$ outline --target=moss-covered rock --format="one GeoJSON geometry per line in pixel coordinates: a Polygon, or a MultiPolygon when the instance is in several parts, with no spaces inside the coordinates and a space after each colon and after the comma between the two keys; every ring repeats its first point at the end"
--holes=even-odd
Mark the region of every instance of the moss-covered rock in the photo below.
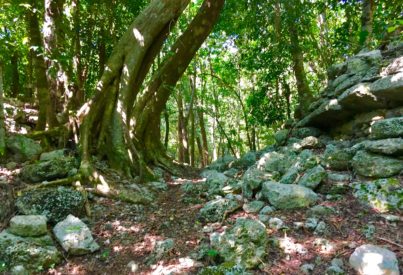
{"type": "Polygon", "coordinates": [[[391,118],[378,121],[374,123],[371,127],[371,137],[374,139],[392,138],[403,137],[403,117],[398,117],[394,118],[391,118]]]}
{"type": "Polygon", "coordinates": [[[403,160],[386,156],[369,153],[365,151],[358,151],[354,157],[352,161],[352,165],[356,173],[362,176],[368,177],[381,178],[391,177],[392,176],[397,175],[403,171],[403,160]]]}
{"type": "Polygon", "coordinates": [[[50,181],[61,178],[64,178],[68,176],[71,176],[77,173],[77,169],[79,165],[78,161],[73,157],[64,157],[46,161],[40,162],[33,164],[25,166],[21,171],[21,178],[25,181],[32,183],[36,183],[44,181],[50,181]]]}
{"type": "Polygon", "coordinates": [[[210,237],[211,245],[226,262],[232,262],[241,265],[248,269],[254,268],[263,262],[267,254],[267,242],[268,240],[265,226],[261,222],[250,219],[238,218],[233,227],[221,234],[213,233],[210,237]]]}
{"type": "Polygon", "coordinates": [[[205,222],[214,222],[221,221],[224,217],[224,216],[233,212],[240,208],[241,208],[241,204],[238,200],[234,199],[222,198],[217,198],[217,199],[210,201],[200,210],[199,215],[199,219],[205,222]]]}
{"type": "Polygon", "coordinates": [[[353,157],[354,157],[354,151],[348,148],[340,148],[334,145],[328,145],[325,150],[322,163],[327,168],[340,171],[341,170],[347,170],[350,166],[350,162],[353,157]]]}
{"type": "Polygon", "coordinates": [[[31,273],[37,273],[47,268],[52,267],[59,263],[62,259],[61,255],[54,245],[51,237],[47,235],[40,237],[20,237],[12,234],[5,230],[0,233],[0,259],[6,263],[6,268],[9,269],[16,266],[22,266],[31,273]]]}
{"type": "Polygon", "coordinates": [[[54,224],[64,219],[70,214],[77,216],[82,216],[84,213],[84,200],[80,192],[64,187],[60,187],[56,189],[46,189],[27,192],[22,197],[17,198],[16,205],[18,212],[25,215],[45,215],[50,223],[54,224]]]}
{"type": "Polygon", "coordinates": [[[299,185],[312,189],[315,189],[320,183],[326,179],[327,175],[326,171],[325,170],[322,166],[318,165],[318,166],[308,170],[301,178],[298,182],[299,185]]]}
{"type": "Polygon", "coordinates": [[[7,150],[10,154],[10,155],[14,160],[24,162],[22,161],[27,161],[35,159],[40,155],[42,151],[42,147],[38,143],[33,140],[28,138],[21,135],[17,135],[15,136],[10,136],[6,141],[6,146],[7,150]]]}

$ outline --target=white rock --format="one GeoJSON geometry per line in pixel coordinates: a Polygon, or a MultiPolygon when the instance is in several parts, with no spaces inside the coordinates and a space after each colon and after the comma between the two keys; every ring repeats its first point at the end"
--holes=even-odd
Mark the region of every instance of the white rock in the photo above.
{"type": "Polygon", "coordinates": [[[356,270],[358,274],[363,275],[399,275],[398,261],[395,254],[389,250],[381,247],[369,244],[365,244],[355,249],[354,253],[350,257],[349,262],[352,267],[356,270]]]}

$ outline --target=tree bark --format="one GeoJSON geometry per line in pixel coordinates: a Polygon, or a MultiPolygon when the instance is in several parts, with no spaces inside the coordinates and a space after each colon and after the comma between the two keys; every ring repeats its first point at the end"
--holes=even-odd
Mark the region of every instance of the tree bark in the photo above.
{"type": "Polygon", "coordinates": [[[5,127],[5,117],[4,112],[3,97],[4,93],[3,86],[3,64],[0,60],[0,156],[3,156],[5,153],[6,146],[5,141],[5,136],[6,138],[5,132],[6,134],[5,127]]]}
{"type": "Polygon", "coordinates": [[[32,0],[30,2],[32,8],[27,11],[27,17],[28,31],[30,39],[30,44],[32,55],[32,60],[35,78],[35,84],[37,92],[37,96],[39,103],[39,109],[38,120],[36,130],[44,130],[47,126],[51,128],[57,125],[57,122],[53,104],[52,105],[46,74],[46,67],[45,63],[41,49],[43,49],[43,45],[41,37],[37,15],[34,11],[35,9],[36,1],[32,0]]]}
{"type": "Polygon", "coordinates": [[[375,6],[374,4],[374,0],[363,0],[362,3],[361,27],[360,39],[360,43],[362,49],[363,48],[370,49],[371,47],[372,38],[373,30],[373,15],[375,6]]]}
{"type": "Polygon", "coordinates": [[[296,25],[297,19],[299,16],[295,10],[298,9],[299,1],[291,1],[292,3],[287,2],[286,6],[286,10],[290,13],[290,17],[287,22],[290,35],[290,52],[292,57],[293,65],[293,69],[297,85],[297,89],[299,100],[299,105],[295,113],[296,118],[302,118],[308,111],[308,106],[312,103],[313,97],[312,93],[309,87],[304,66],[304,61],[303,52],[300,46],[298,26],[296,25]]]}
{"type": "Polygon", "coordinates": [[[15,50],[11,56],[11,66],[12,74],[11,72],[12,77],[11,88],[11,95],[13,98],[17,98],[19,96],[20,90],[20,76],[18,67],[19,59],[19,55],[17,51],[15,50]]]}

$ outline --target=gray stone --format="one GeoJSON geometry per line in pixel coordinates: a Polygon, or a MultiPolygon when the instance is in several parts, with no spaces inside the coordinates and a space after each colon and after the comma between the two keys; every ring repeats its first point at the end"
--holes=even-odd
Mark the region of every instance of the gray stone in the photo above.
{"type": "Polygon", "coordinates": [[[256,168],[257,167],[250,167],[244,174],[242,177],[243,183],[252,191],[260,189],[261,187],[262,182],[266,181],[266,180],[270,179],[271,175],[271,174],[256,168]]]}
{"type": "Polygon", "coordinates": [[[351,181],[351,174],[345,173],[329,172],[327,175],[327,182],[329,182],[333,184],[342,183],[347,183],[351,181]]]}
{"type": "Polygon", "coordinates": [[[316,227],[314,233],[316,235],[322,235],[326,233],[327,233],[327,226],[325,222],[324,221],[320,221],[316,227]]]}
{"type": "Polygon", "coordinates": [[[403,137],[403,117],[395,117],[397,118],[392,118],[376,121],[371,127],[371,138],[375,139],[394,138],[403,137]]]}
{"type": "Polygon", "coordinates": [[[348,109],[354,110],[355,113],[372,110],[373,109],[378,109],[386,107],[385,101],[381,100],[376,96],[374,94],[369,83],[360,83],[343,92],[338,98],[339,104],[348,109]]]}
{"type": "Polygon", "coordinates": [[[396,107],[400,105],[403,101],[402,95],[403,87],[403,73],[397,73],[397,74],[384,77],[376,81],[370,85],[370,89],[373,94],[378,98],[383,98],[392,104],[392,107],[396,107]]]}
{"type": "Polygon", "coordinates": [[[402,172],[403,168],[403,160],[398,159],[385,156],[379,155],[374,154],[363,151],[358,151],[354,157],[352,161],[352,165],[356,173],[362,176],[368,177],[383,178],[390,177],[398,174],[402,172]]]}
{"type": "Polygon", "coordinates": [[[168,186],[167,183],[163,182],[151,182],[147,184],[148,187],[155,192],[161,192],[161,191],[163,192],[168,190],[168,186]]]}
{"type": "Polygon", "coordinates": [[[75,158],[71,157],[64,157],[62,158],[54,159],[50,161],[39,162],[37,163],[25,166],[21,171],[21,178],[26,181],[32,183],[36,183],[46,181],[50,181],[61,178],[64,178],[68,176],[72,176],[71,172],[72,173],[77,172],[78,162],[75,158]]]}
{"type": "Polygon", "coordinates": [[[283,228],[284,227],[284,223],[281,219],[274,217],[275,218],[270,218],[268,222],[269,227],[273,229],[279,230],[283,228]]]}
{"type": "Polygon", "coordinates": [[[21,196],[17,198],[16,205],[19,213],[26,215],[45,215],[50,223],[54,224],[66,218],[70,214],[80,216],[84,214],[84,199],[80,192],[78,191],[63,187],[61,187],[54,189],[45,189],[26,192],[21,196]]]}
{"type": "Polygon", "coordinates": [[[6,147],[9,152],[12,153],[12,157],[14,160],[23,162],[24,161],[29,161],[35,159],[39,156],[42,151],[42,147],[36,142],[33,140],[20,135],[15,135],[17,136],[12,136],[6,139],[6,147]]]}
{"type": "Polygon", "coordinates": [[[403,72],[403,56],[401,56],[399,57],[394,59],[389,65],[382,69],[380,75],[384,77],[385,76],[396,74],[400,72],[403,72]]]}
{"type": "Polygon", "coordinates": [[[17,166],[17,163],[15,162],[8,162],[6,165],[6,169],[10,170],[14,170],[17,166]]]}
{"type": "Polygon", "coordinates": [[[40,161],[48,161],[60,158],[63,158],[65,155],[65,149],[59,149],[61,150],[56,150],[48,152],[45,152],[40,155],[40,161]]]}
{"type": "Polygon", "coordinates": [[[262,192],[263,197],[269,201],[275,208],[280,209],[290,209],[307,207],[313,204],[318,200],[318,196],[312,190],[302,186],[296,185],[282,184],[274,182],[269,181],[263,183],[262,192]]]}
{"type": "Polygon", "coordinates": [[[326,150],[325,150],[323,159],[323,163],[325,166],[327,168],[335,170],[346,170],[349,168],[349,164],[354,155],[352,151],[348,149],[342,149],[330,144],[330,145],[326,146],[326,150]]]}
{"type": "Polygon", "coordinates": [[[243,210],[247,213],[257,213],[264,207],[265,203],[263,201],[259,201],[258,200],[248,203],[244,204],[243,206],[243,210]]]}
{"type": "Polygon", "coordinates": [[[315,266],[314,264],[305,264],[301,266],[300,269],[303,274],[312,274],[313,271],[315,266]]]}
{"type": "Polygon", "coordinates": [[[30,275],[30,272],[28,270],[27,271],[23,265],[18,265],[13,267],[12,266],[11,273],[13,275],[30,275]]]}
{"type": "Polygon", "coordinates": [[[155,244],[154,249],[152,253],[148,258],[147,260],[147,264],[153,264],[161,259],[171,251],[173,250],[175,245],[175,241],[172,239],[165,239],[167,240],[157,241],[155,244]]]}
{"type": "Polygon", "coordinates": [[[319,165],[307,171],[306,172],[301,178],[298,182],[299,185],[312,189],[314,189],[325,179],[327,175],[325,169],[321,166],[319,165]]]}
{"type": "Polygon", "coordinates": [[[98,244],[94,240],[90,230],[85,223],[84,223],[78,218],[72,215],[68,215],[66,219],[60,222],[54,227],[53,231],[56,238],[65,251],[71,255],[82,255],[94,252],[100,248],[98,244]]]}
{"type": "Polygon", "coordinates": [[[32,237],[45,235],[47,232],[47,219],[45,216],[35,215],[19,215],[13,217],[10,222],[9,232],[15,235],[26,237],[32,237]]]}
{"type": "Polygon", "coordinates": [[[271,152],[264,154],[260,159],[257,164],[257,168],[265,170],[267,172],[274,172],[285,173],[287,170],[292,164],[292,160],[293,156],[277,152],[271,152]]]}
{"type": "Polygon", "coordinates": [[[311,150],[305,149],[298,155],[297,160],[293,165],[292,167],[293,167],[297,168],[300,173],[304,172],[305,170],[313,168],[319,164],[319,159],[316,155],[315,156],[311,150]]]}
{"type": "Polygon", "coordinates": [[[277,144],[281,146],[281,145],[285,144],[286,141],[288,137],[290,131],[287,129],[284,129],[277,131],[274,136],[275,139],[277,144]]]}
{"type": "Polygon", "coordinates": [[[259,221],[260,221],[265,224],[267,224],[269,222],[270,218],[270,216],[268,215],[263,214],[259,214],[258,217],[259,221]]]}
{"type": "Polygon", "coordinates": [[[263,259],[267,254],[267,244],[268,240],[265,226],[261,222],[250,219],[238,218],[233,227],[220,234],[218,233],[213,233],[210,237],[211,244],[214,249],[218,251],[219,255],[227,262],[233,262],[241,265],[248,269],[254,268],[261,264],[263,259]]]}
{"type": "Polygon", "coordinates": [[[402,156],[403,154],[403,139],[401,138],[389,138],[391,139],[386,139],[369,141],[365,141],[361,143],[354,146],[360,147],[370,152],[375,153],[389,155],[393,155],[402,156]]]}
{"type": "Polygon", "coordinates": [[[300,177],[299,173],[299,169],[295,167],[290,167],[282,177],[279,182],[283,184],[292,184],[296,182],[299,178],[300,177]]]}
{"type": "Polygon", "coordinates": [[[266,215],[275,211],[275,209],[274,209],[270,206],[266,206],[264,207],[260,210],[259,214],[266,215]]]}
{"type": "Polygon", "coordinates": [[[225,156],[218,159],[212,163],[208,166],[208,169],[215,170],[222,172],[228,169],[231,163],[236,160],[236,158],[230,155],[225,155],[225,156]]]}
{"type": "Polygon", "coordinates": [[[304,149],[309,149],[320,148],[322,144],[320,142],[318,138],[311,136],[307,136],[309,137],[304,138],[300,143],[301,148],[304,149]]]}
{"type": "Polygon", "coordinates": [[[319,222],[317,218],[308,218],[305,223],[304,226],[305,228],[309,230],[314,231],[316,227],[317,227],[319,222]]]}
{"type": "Polygon", "coordinates": [[[233,161],[229,164],[229,168],[244,169],[246,169],[251,166],[255,164],[257,155],[256,156],[256,152],[254,152],[250,151],[242,156],[240,159],[237,159],[233,161]]]}
{"type": "Polygon", "coordinates": [[[204,205],[204,207],[200,209],[199,215],[199,219],[206,222],[214,222],[221,221],[224,217],[224,216],[233,212],[240,208],[241,208],[241,206],[240,202],[234,199],[220,198],[213,200],[204,205]]]}
{"type": "Polygon", "coordinates": [[[369,244],[365,244],[355,249],[354,253],[350,256],[349,261],[350,265],[355,269],[358,274],[367,275],[377,274],[392,275],[398,275],[400,274],[398,265],[398,261],[395,254],[389,250],[381,247],[369,244]]]}
{"type": "Polygon", "coordinates": [[[328,275],[340,275],[345,274],[345,272],[340,266],[332,265],[327,268],[326,273],[328,275]]]}
{"type": "Polygon", "coordinates": [[[54,245],[52,239],[48,234],[40,237],[21,237],[10,233],[6,230],[0,233],[0,259],[5,262],[8,269],[17,266],[22,266],[31,274],[36,273],[41,270],[52,267],[61,262],[62,256],[54,245]]]}

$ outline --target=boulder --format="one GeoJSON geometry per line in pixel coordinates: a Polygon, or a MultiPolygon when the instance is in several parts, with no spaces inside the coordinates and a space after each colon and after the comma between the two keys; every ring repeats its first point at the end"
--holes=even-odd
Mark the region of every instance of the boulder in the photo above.
{"type": "Polygon", "coordinates": [[[381,155],[374,154],[363,151],[358,151],[354,157],[352,161],[352,165],[356,173],[362,176],[368,177],[381,178],[391,177],[392,176],[397,175],[402,172],[403,168],[403,160],[398,159],[381,155]]]}
{"type": "Polygon", "coordinates": [[[296,182],[299,178],[299,172],[298,168],[294,167],[290,167],[282,177],[279,182],[283,184],[292,184],[296,182]]]}
{"type": "Polygon", "coordinates": [[[29,161],[35,159],[40,155],[42,151],[42,147],[36,142],[33,140],[23,136],[19,135],[14,135],[16,136],[10,136],[6,141],[6,147],[8,151],[12,154],[12,158],[17,161],[23,162],[25,161],[29,161]]]}
{"type": "Polygon", "coordinates": [[[399,211],[403,209],[403,190],[401,187],[401,181],[397,178],[389,178],[385,179],[379,179],[371,181],[361,182],[357,182],[353,183],[353,189],[354,187],[353,195],[359,199],[363,203],[373,208],[378,212],[387,212],[391,210],[399,210],[399,211]]]}
{"type": "Polygon", "coordinates": [[[375,140],[369,141],[365,141],[361,143],[356,145],[358,147],[362,147],[361,148],[373,153],[388,155],[392,155],[401,156],[403,155],[403,139],[401,138],[391,138],[387,139],[375,140]]]}
{"type": "Polygon", "coordinates": [[[292,165],[295,154],[291,152],[284,153],[274,152],[271,152],[264,154],[260,159],[257,164],[257,168],[265,171],[274,173],[276,172],[282,174],[286,172],[288,168],[292,165]]]}
{"type": "Polygon", "coordinates": [[[63,178],[76,174],[79,163],[75,158],[71,157],[62,157],[64,158],[59,158],[48,161],[40,162],[33,164],[24,166],[21,172],[21,178],[26,181],[32,183],[36,183],[46,181],[51,181],[56,179],[63,178]]]}
{"type": "Polygon", "coordinates": [[[242,177],[243,183],[245,185],[251,190],[253,191],[261,188],[261,183],[271,178],[272,174],[266,172],[256,168],[257,167],[250,167],[244,174],[242,177]]]}
{"type": "Polygon", "coordinates": [[[236,158],[230,155],[226,155],[223,157],[218,159],[209,165],[208,168],[212,170],[216,170],[222,172],[228,169],[230,164],[231,163],[236,160],[236,158]]]}
{"type": "Polygon", "coordinates": [[[19,213],[26,215],[43,215],[47,217],[48,220],[52,225],[66,218],[70,214],[80,216],[84,214],[84,199],[80,192],[75,190],[63,187],[61,187],[54,189],[45,189],[26,192],[16,200],[16,206],[19,213]]]}
{"type": "Polygon", "coordinates": [[[222,198],[217,198],[217,199],[210,201],[201,208],[199,214],[199,219],[206,222],[214,222],[221,221],[224,217],[224,216],[233,212],[240,208],[241,208],[241,204],[238,200],[234,199],[222,198]]]}
{"type": "Polygon", "coordinates": [[[45,235],[47,232],[47,220],[46,216],[34,215],[19,215],[13,217],[10,221],[9,232],[15,235],[23,237],[32,237],[45,235]]]}
{"type": "Polygon", "coordinates": [[[381,98],[387,101],[390,107],[395,107],[400,106],[403,101],[402,93],[403,89],[403,73],[399,73],[392,75],[383,77],[370,85],[370,90],[377,98],[381,98]]]}
{"type": "Polygon", "coordinates": [[[220,234],[218,233],[213,233],[210,237],[211,245],[226,262],[232,262],[243,266],[248,269],[254,268],[261,264],[267,254],[267,242],[268,240],[265,226],[261,222],[250,219],[238,218],[232,228],[220,234]]]}
{"type": "Polygon", "coordinates": [[[71,255],[82,255],[94,252],[99,249],[99,245],[95,242],[93,238],[90,230],[85,223],[84,223],[78,218],[72,215],[68,215],[66,219],[60,222],[54,227],[53,231],[57,240],[66,252],[71,255]]]}
{"type": "Polygon", "coordinates": [[[229,168],[244,169],[246,169],[254,164],[255,164],[257,155],[256,156],[256,152],[254,152],[250,151],[242,156],[240,159],[237,159],[233,161],[229,164],[229,168]]]}
{"type": "Polygon", "coordinates": [[[392,118],[376,121],[371,127],[371,138],[373,139],[377,139],[394,138],[403,137],[403,117],[395,117],[397,118],[392,118]]]}
{"type": "Polygon", "coordinates": [[[60,158],[63,158],[65,156],[66,150],[64,149],[59,149],[61,150],[56,150],[48,152],[45,152],[40,155],[40,161],[48,161],[60,158]]]}
{"type": "Polygon", "coordinates": [[[310,189],[299,185],[282,184],[274,182],[269,181],[263,183],[262,188],[262,194],[263,198],[267,199],[275,208],[280,209],[290,209],[307,207],[315,203],[318,199],[317,194],[310,189]]]}
{"type": "Polygon", "coordinates": [[[11,234],[9,231],[5,230],[0,233],[0,258],[2,262],[6,263],[6,267],[10,269],[17,266],[22,266],[31,274],[37,273],[39,271],[56,265],[61,262],[62,256],[54,245],[52,239],[48,234],[40,237],[22,237],[11,234]]]}
{"type": "Polygon", "coordinates": [[[309,149],[320,148],[322,145],[317,137],[309,136],[305,138],[300,142],[301,149],[309,149]]]}
{"type": "Polygon", "coordinates": [[[243,205],[243,210],[247,213],[258,213],[265,205],[266,204],[262,201],[261,201],[255,200],[257,201],[252,201],[243,205]]]}
{"type": "Polygon", "coordinates": [[[335,170],[348,170],[350,161],[351,161],[354,156],[354,155],[353,151],[347,148],[338,148],[337,146],[329,144],[326,148],[323,159],[323,165],[327,168],[335,170]]]}
{"type": "Polygon", "coordinates": [[[369,244],[365,244],[355,249],[354,253],[350,256],[349,261],[350,265],[355,269],[358,274],[363,275],[371,275],[375,274],[384,275],[398,275],[400,274],[398,265],[398,261],[395,254],[389,250],[381,247],[369,244]]]}
{"type": "Polygon", "coordinates": [[[281,145],[285,144],[286,141],[290,132],[288,129],[284,129],[277,131],[274,136],[274,137],[276,141],[277,145],[281,146],[281,145]]]}
{"type": "Polygon", "coordinates": [[[325,169],[321,166],[319,165],[307,171],[306,172],[301,178],[298,182],[299,185],[312,189],[315,189],[327,176],[325,169]]]}

